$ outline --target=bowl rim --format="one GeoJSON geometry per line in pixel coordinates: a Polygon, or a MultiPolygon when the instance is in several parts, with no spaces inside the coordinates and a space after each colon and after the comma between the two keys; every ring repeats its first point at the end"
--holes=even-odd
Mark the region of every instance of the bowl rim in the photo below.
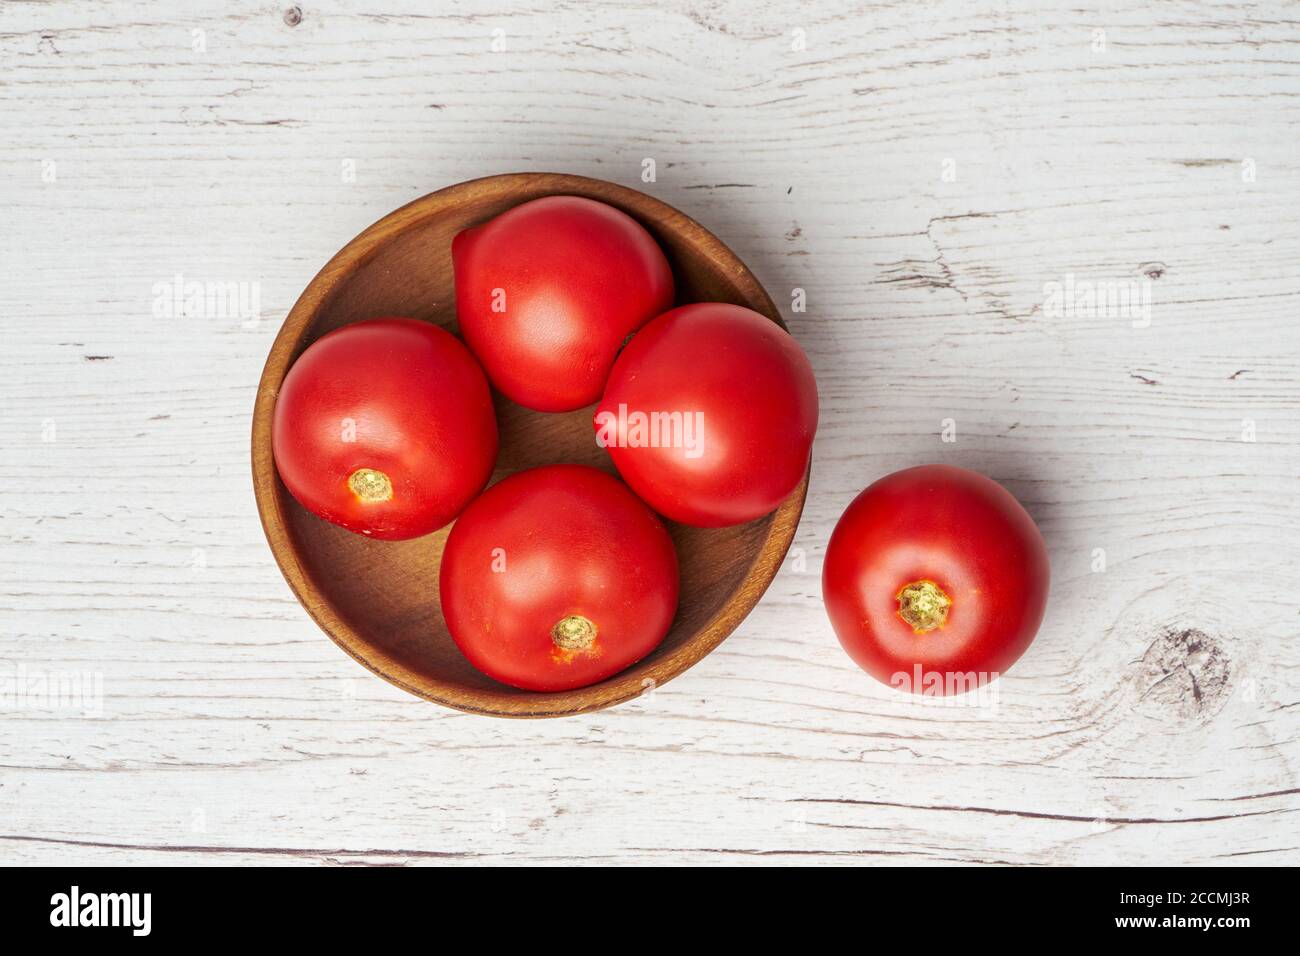
{"type": "Polygon", "coordinates": [[[684,672],[719,646],[754,608],[772,582],[794,538],[807,493],[812,457],[799,484],[771,515],[767,531],[735,591],[717,611],[683,642],[650,664],[638,683],[627,676],[636,665],[591,686],[546,694],[519,691],[520,708],[486,707],[474,700],[475,692],[428,678],[375,645],[341,616],[300,560],[285,513],[286,491],[274,466],[271,445],[273,410],[280,386],[297,354],[306,328],[350,275],[370,261],[387,241],[443,211],[460,196],[486,187],[521,186],[531,195],[540,179],[547,186],[544,195],[588,195],[596,191],[674,230],[692,233],[692,242],[728,266],[729,278],[740,295],[783,329],[787,328],[770,296],[739,257],[709,230],[667,203],[643,192],[603,180],[563,173],[527,172],[498,174],[460,182],[423,195],[376,220],[332,256],[307,285],[287,315],[272,344],[260,377],[252,419],[250,456],[257,509],[267,542],[289,587],[308,614],[334,643],[370,672],[414,696],[467,713],[510,718],[566,717],[596,711],[636,698],[684,672]],[[545,700],[555,700],[555,707],[542,706],[545,700]]]}

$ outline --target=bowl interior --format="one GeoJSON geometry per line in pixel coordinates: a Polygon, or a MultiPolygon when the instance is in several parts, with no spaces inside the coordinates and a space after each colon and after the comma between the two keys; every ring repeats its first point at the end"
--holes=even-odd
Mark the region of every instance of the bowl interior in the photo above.
{"type": "MultiPolygon", "coordinates": [[[[514,690],[481,674],[466,661],[448,634],[437,597],[440,558],[449,529],[405,542],[379,542],[344,530],[312,515],[295,501],[276,476],[270,450],[270,415],[276,392],[291,362],[316,338],[344,324],[385,315],[412,316],[456,331],[450,245],[456,234],[526,200],[552,194],[583,195],[612,204],[636,218],[657,238],[673,267],[678,302],[725,301],[744,305],[780,321],[772,302],[749,271],[715,237],[670,207],[632,190],[581,177],[521,173],[465,183],[431,194],[385,217],[342,250],[312,282],[290,314],[274,346],[260,388],[254,426],[254,474],[264,525],[281,568],[305,607],[337,643],[373,671],[413,693],[467,711],[512,716],[549,716],[585,712],[633,697],[681,672],[721,642],[758,600],[788,547],[801,509],[807,478],[777,512],[742,526],[701,530],[667,522],[681,561],[681,594],[678,615],[663,645],[634,667],[589,688],[546,694],[514,690]]],[[[492,481],[536,465],[575,461],[616,473],[606,452],[596,445],[592,425],[593,407],[556,415],[527,410],[496,394],[495,399],[502,447],[492,481]]]]}

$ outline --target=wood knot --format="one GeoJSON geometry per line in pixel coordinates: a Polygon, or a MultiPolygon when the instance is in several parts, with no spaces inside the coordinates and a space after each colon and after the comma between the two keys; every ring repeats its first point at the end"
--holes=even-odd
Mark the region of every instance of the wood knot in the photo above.
{"type": "Polygon", "coordinates": [[[286,9],[283,14],[283,22],[290,27],[295,27],[301,23],[303,18],[303,14],[300,7],[295,5],[286,9]]]}
{"type": "Polygon", "coordinates": [[[1152,717],[1193,721],[1216,713],[1229,696],[1230,660],[1220,641],[1197,628],[1170,628],[1165,629],[1150,645],[1139,662],[1139,697],[1136,707],[1140,712],[1152,717]]]}

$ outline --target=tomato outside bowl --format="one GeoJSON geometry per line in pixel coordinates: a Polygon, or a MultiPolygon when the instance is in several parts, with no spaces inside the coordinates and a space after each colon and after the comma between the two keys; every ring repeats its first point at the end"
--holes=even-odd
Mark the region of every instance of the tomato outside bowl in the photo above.
{"type": "MultiPolygon", "coordinates": [[[[590,712],[631,700],[679,675],[717,647],[753,609],[775,575],[794,536],[807,491],[808,474],[774,512],[745,524],[721,528],[696,528],[665,521],[678,552],[681,578],[678,611],[669,633],[655,651],[626,670],[590,686],[551,693],[518,690],[485,677],[466,660],[450,636],[439,605],[439,565],[450,527],[407,541],[378,541],[347,531],[311,514],[294,500],[276,473],[270,444],[273,412],[278,390],[294,360],[317,338],[341,326],[379,316],[408,316],[456,331],[451,242],[461,230],[480,224],[521,203],[544,196],[577,195],[608,203],[638,220],[661,245],[673,269],[677,305],[707,301],[728,302],[748,307],[784,327],[773,301],[742,261],[709,231],[669,205],[637,191],[605,181],[563,174],[519,172],[460,183],[427,195],[383,217],[342,248],[310,282],[289,313],[272,346],[259,385],[252,425],[252,470],[259,516],[276,561],[299,602],[332,640],[367,669],[411,694],[461,711],[503,717],[558,717],[590,712]]],[[[534,412],[493,393],[501,446],[492,482],[529,467],[561,463],[587,464],[616,475],[608,454],[593,438],[594,406],[565,413],[534,412]]]]}

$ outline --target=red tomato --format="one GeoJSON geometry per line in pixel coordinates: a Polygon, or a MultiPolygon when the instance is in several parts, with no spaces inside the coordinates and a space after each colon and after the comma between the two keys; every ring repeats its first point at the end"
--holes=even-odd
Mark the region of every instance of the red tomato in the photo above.
{"type": "Polygon", "coordinates": [[[568,411],[597,402],[616,355],[629,334],[672,305],[674,289],[670,265],[650,234],[630,216],[604,203],[573,196],[552,196],[525,203],[456,236],[452,246],[458,319],[462,336],[482,363],[494,386],[514,402],[539,411],[568,411]]]}
{"type": "Polygon", "coordinates": [[[1029,646],[1041,624],[1049,588],[1049,560],[1041,534],[1028,513],[1005,488],[981,474],[947,465],[928,465],[896,472],[873,483],[850,504],[831,535],[823,570],[823,597],[838,639],[856,663],[874,677],[899,688],[930,695],[957,693],[982,685],[1007,670],[1029,646]]]}
{"type": "Polygon", "coordinates": [[[382,539],[405,539],[433,532],[454,518],[488,481],[497,455],[498,435],[490,391],[483,372],[467,349],[451,334],[431,324],[407,318],[383,318],[353,324],[326,334],[305,350],[290,369],[281,386],[274,411],[272,440],[275,463],[287,489],[309,511],[348,530],[382,539]]]}
{"type": "Polygon", "coordinates": [[[678,601],[678,566],[673,543],[659,519],[615,477],[581,465],[555,465],[528,470],[505,478],[473,502],[453,526],[443,554],[440,578],[441,608],[453,639],[474,666],[497,681],[531,691],[557,691],[590,685],[625,669],[658,647],[672,623],[678,601]]]}
{"type": "Polygon", "coordinates": [[[680,307],[662,315],[638,332],[618,357],[594,420],[598,442],[608,449],[619,472],[636,493],[664,516],[689,525],[711,527],[743,523],[771,512],[797,487],[806,472],[818,417],[818,398],[812,367],[791,335],[762,315],[734,304],[704,303],[680,307]]]}

